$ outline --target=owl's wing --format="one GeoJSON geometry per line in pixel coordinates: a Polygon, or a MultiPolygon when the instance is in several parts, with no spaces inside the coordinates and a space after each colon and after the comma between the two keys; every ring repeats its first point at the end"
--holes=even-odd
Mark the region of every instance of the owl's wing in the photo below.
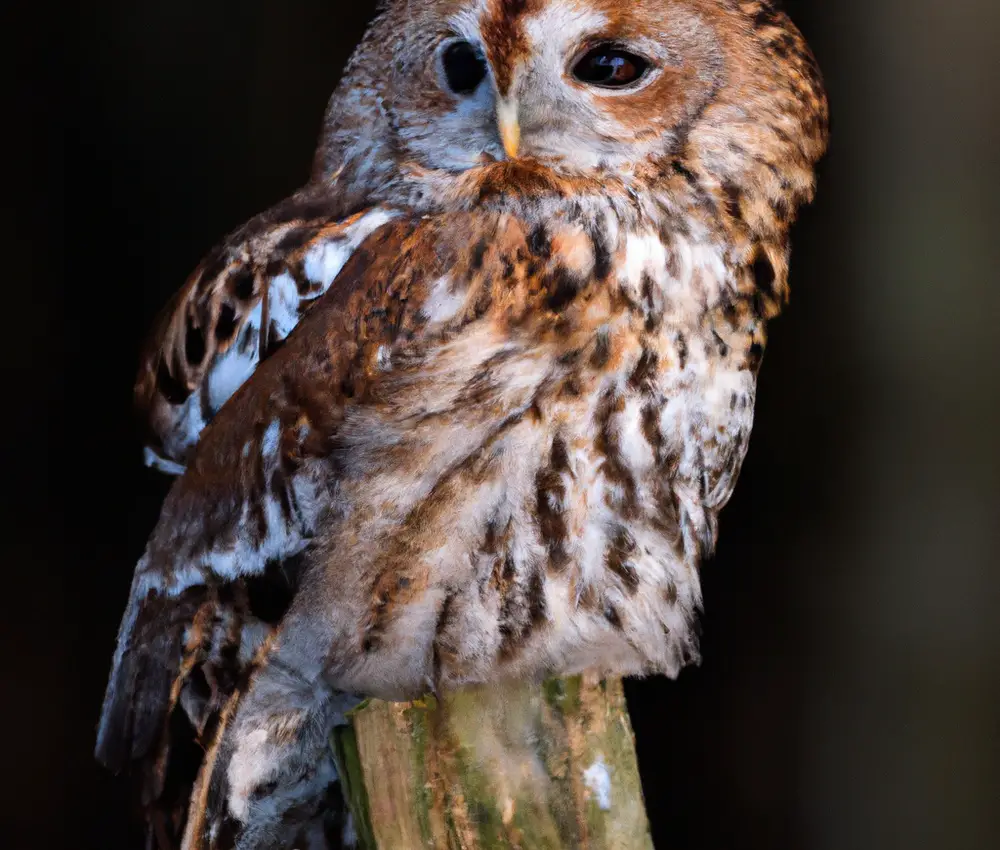
{"type": "MultiPolygon", "coordinates": [[[[550,288],[565,288],[564,276],[538,283],[499,255],[525,255],[525,236],[509,224],[500,239],[497,218],[468,215],[443,219],[395,218],[374,232],[349,258],[336,283],[304,318],[285,344],[265,360],[204,429],[187,468],[168,495],[158,524],[137,567],[120,632],[98,734],[97,757],[115,769],[146,755],[163,733],[165,718],[178,696],[177,684],[186,650],[203,633],[197,618],[208,597],[232,596],[233,588],[265,576],[269,563],[284,562],[303,550],[317,531],[348,507],[337,503],[339,468],[349,457],[340,427],[348,407],[376,408],[389,403],[383,394],[387,378],[416,404],[427,404],[431,418],[442,398],[465,410],[467,388],[439,382],[420,350],[442,346],[452,328],[487,323],[484,312],[507,314],[514,327],[529,320],[550,288]],[[394,346],[407,354],[389,364],[394,346]]],[[[451,361],[474,371],[476,359],[505,354],[486,346],[487,339],[465,335],[467,348],[450,350],[451,361]]],[[[478,414],[484,421],[503,416],[503,406],[517,403],[526,390],[519,389],[478,414]]],[[[493,335],[506,342],[512,337],[508,328],[493,335]]]]}
{"type": "MultiPolygon", "coordinates": [[[[213,250],[162,312],[146,345],[135,389],[136,406],[146,431],[146,462],[172,474],[181,474],[204,427],[263,359],[278,348],[301,318],[325,293],[349,256],[365,238],[393,215],[385,210],[364,210],[342,219],[343,202],[334,186],[309,186],[242,226],[213,250]]],[[[256,650],[266,643],[297,587],[301,557],[270,565],[262,576],[188,590],[171,625],[149,619],[150,635],[136,639],[180,646],[180,660],[163,709],[165,722],[140,763],[143,800],[150,829],[169,845],[181,832],[202,748],[210,743],[232,696],[252,672],[256,650]],[[165,624],[168,632],[155,632],[165,624]]],[[[149,682],[156,673],[145,672],[144,677],[149,682]]]]}
{"type": "Polygon", "coordinates": [[[384,210],[366,210],[342,220],[340,199],[329,189],[310,186],[245,224],[212,250],[158,317],[144,350],[135,387],[136,408],[146,430],[146,464],[180,475],[203,429],[262,360],[282,344],[304,313],[325,293],[348,258],[363,240],[392,216],[384,210]]]}
{"type": "MultiPolygon", "coordinates": [[[[229,412],[206,432],[211,436],[198,462],[179,479],[165,502],[157,528],[136,570],[99,726],[97,757],[117,770],[131,760],[152,756],[145,796],[158,797],[170,754],[156,744],[166,737],[164,723],[179,702],[197,727],[226,701],[235,683],[193,697],[187,681],[194,669],[228,657],[227,677],[250,668],[255,649],[264,643],[282,610],[265,619],[256,616],[250,599],[252,587],[268,586],[259,596],[288,598],[295,588],[294,558],[304,547],[324,506],[322,495],[303,492],[310,486],[295,477],[292,457],[279,456],[274,427],[262,430],[249,422],[246,405],[279,406],[293,402],[268,384],[246,386],[241,398],[228,399],[245,384],[268,353],[260,348],[263,327],[273,339],[285,339],[299,320],[299,314],[320,298],[361,243],[394,215],[376,208],[342,222],[329,219],[320,200],[304,214],[301,205],[283,207],[285,215],[266,214],[235,233],[193,277],[168,307],[151,340],[137,387],[137,398],[165,455],[179,461],[190,461],[206,425],[221,409],[229,412]],[[270,502],[271,494],[280,494],[280,504],[270,502]]],[[[332,300],[325,313],[337,312],[350,292],[364,285],[365,260],[387,246],[396,231],[389,229],[358,255],[343,277],[346,290],[332,300]]],[[[286,357],[282,375],[294,377],[304,362],[286,357]]],[[[315,405],[331,401],[320,388],[315,405]]]]}

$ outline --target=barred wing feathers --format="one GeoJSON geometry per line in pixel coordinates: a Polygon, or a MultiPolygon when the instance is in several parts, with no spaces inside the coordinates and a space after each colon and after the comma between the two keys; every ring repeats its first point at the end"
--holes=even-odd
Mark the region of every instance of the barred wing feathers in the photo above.
{"type": "Polygon", "coordinates": [[[204,426],[211,421],[232,394],[252,375],[257,365],[285,341],[302,316],[327,291],[348,258],[364,239],[393,216],[384,209],[363,210],[345,219],[338,218],[340,206],[334,196],[311,190],[297,194],[247,223],[214,249],[162,312],[145,347],[135,388],[136,407],[147,432],[146,462],[176,475],[182,472],[204,426]]]}

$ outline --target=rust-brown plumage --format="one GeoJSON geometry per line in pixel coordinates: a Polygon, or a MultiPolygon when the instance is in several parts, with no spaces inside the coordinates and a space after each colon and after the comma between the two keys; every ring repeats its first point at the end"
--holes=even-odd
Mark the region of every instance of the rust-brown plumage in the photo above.
{"type": "Polygon", "coordinates": [[[468,0],[391,3],[359,50],[333,100],[311,187],[233,235],[194,275],[153,334],[136,390],[157,454],[181,472],[139,565],[107,695],[97,752],[114,767],[139,758],[153,765],[149,789],[189,847],[284,847],[319,817],[332,775],[324,740],[355,694],[403,699],[431,687],[578,671],[675,675],[698,654],[693,625],[700,605],[699,563],[715,544],[718,514],[732,493],[749,437],[766,325],[788,298],[788,227],[813,190],[813,167],[826,142],[826,105],[816,66],[795,27],[768,3],[719,0],[468,0]],[[190,816],[162,793],[173,737],[165,732],[179,705],[207,752],[190,794],[190,816]],[[580,53],[605,43],[643,53],[651,69],[631,87],[608,93],[573,76],[580,53]],[[482,58],[482,84],[456,84],[443,56],[457,39],[482,58]]]}

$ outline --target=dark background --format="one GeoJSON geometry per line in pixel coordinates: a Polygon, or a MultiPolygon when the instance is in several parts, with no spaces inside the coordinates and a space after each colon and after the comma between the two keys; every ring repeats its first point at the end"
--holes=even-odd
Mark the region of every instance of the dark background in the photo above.
{"type": "MultiPolygon", "coordinates": [[[[704,663],[674,683],[654,679],[628,686],[648,808],[660,850],[1000,848],[1000,461],[997,351],[1000,145],[999,5],[989,0],[800,0],[785,4],[814,46],[830,85],[834,134],[816,205],[804,214],[795,234],[792,307],[773,327],[749,461],[723,523],[719,555],[705,570],[704,663]]],[[[1,11],[3,131],[3,258],[0,309],[2,388],[2,755],[5,783],[0,841],[7,848],[133,848],[124,784],[99,770],[89,756],[114,638],[133,567],[156,517],[166,482],[142,467],[129,401],[139,345],[155,313],[216,240],[305,181],[325,102],[372,6],[324,0],[172,0],[168,3],[109,0],[69,12],[41,3],[1,11]]]]}

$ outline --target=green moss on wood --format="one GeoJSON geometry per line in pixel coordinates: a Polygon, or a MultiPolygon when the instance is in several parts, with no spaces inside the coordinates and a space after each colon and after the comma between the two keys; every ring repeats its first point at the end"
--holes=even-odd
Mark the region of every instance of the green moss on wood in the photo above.
{"type": "Polygon", "coordinates": [[[353,718],[360,745],[355,747],[367,792],[365,809],[371,817],[371,833],[385,850],[522,848],[526,850],[559,850],[565,848],[644,850],[651,848],[632,736],[620,681],[601,682],[578,677],[553,680],[537,687],[515,682],[502,687],[474,688],[405,704],[371,703],[353,718]],[[611,777],[610,806],[603,809],[583,778],[586,770],[601,757],[611,777]]]}
{"type": "Polygon", "coordinates": [[[378,850],[372,828],[366,787],[354,726],[342,726],[335,729],[331,737],[331,746],[340,781],[341,790],[352,816],[359,850],[378,850]]]}

